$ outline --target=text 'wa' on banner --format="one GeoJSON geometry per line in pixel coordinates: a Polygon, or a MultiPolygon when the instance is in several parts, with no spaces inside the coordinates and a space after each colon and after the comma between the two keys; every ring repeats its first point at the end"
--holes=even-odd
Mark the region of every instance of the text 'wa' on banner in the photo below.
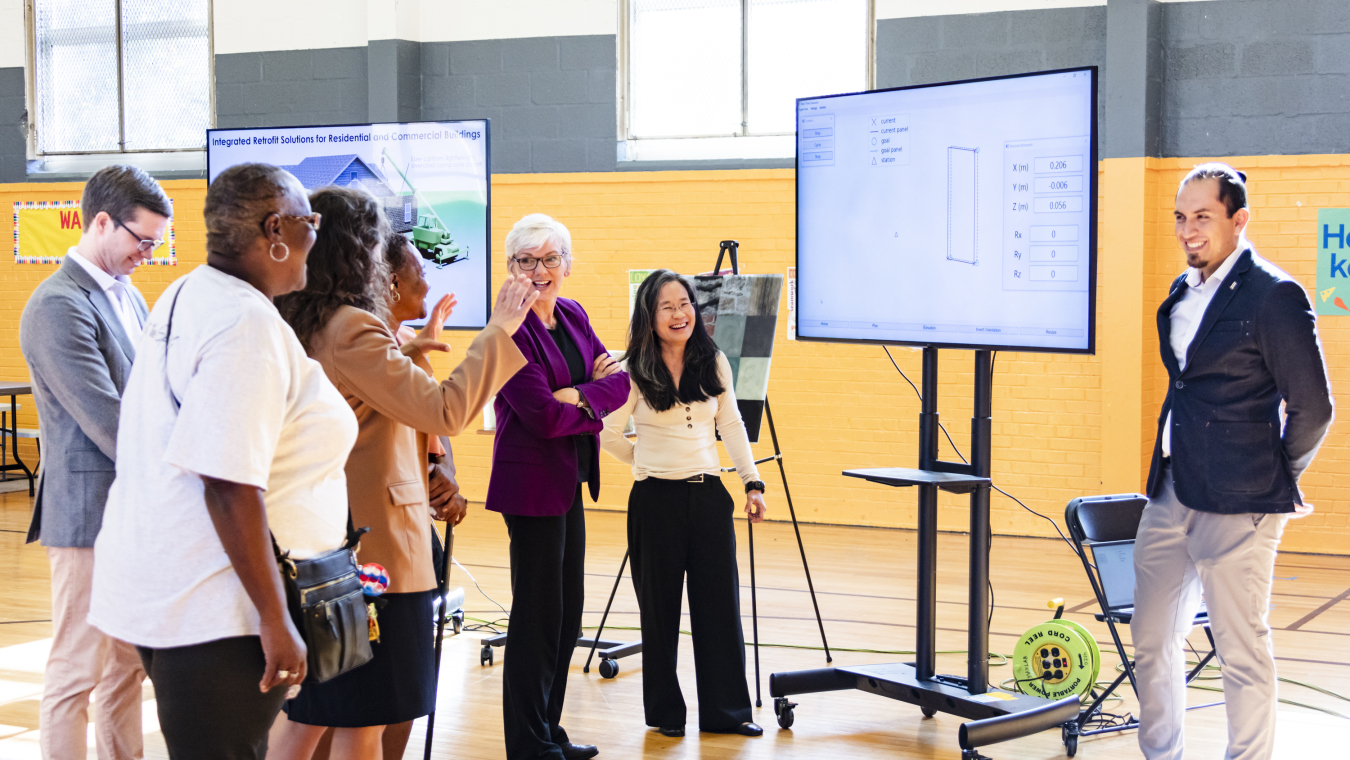
{"type": "MultiPolygon", "coordinates": [[[[85,223],[78,200],[60,201],[17,202],[13,203],[13,250],[15,264],[58,264],[70,249],[79,243],[85,223]]],[[[173,220],[171,216],[165,232],[166,243],[154,251],[154,256],[142,263],[153,265],[176,265],[176,236],[173,220]]]]}
{"type": "Polygon", "coordinates": [[[1317,278],[1317,291],[1314,297],[1316,314],[1320,316],[1341,315],[1350,315],[1350,209],[1319,209],[1317,230],[1318,249],[1317,278]]]}

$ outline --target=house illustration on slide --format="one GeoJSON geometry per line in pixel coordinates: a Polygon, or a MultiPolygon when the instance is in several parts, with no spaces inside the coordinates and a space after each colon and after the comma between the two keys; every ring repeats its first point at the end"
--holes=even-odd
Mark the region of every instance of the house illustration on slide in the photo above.
{"type": "Polygon", "coordinates": [[[281,167],[295,176],[308,191],[332,185],[364,189],[381,202],[392,226],[399,232],[409,232],[417,218],[417,203],[412,193],[397,193],[380,170],[368,164],[361,156],[354,154],[329,155],[304,158],[300,163],[281,167]]]}

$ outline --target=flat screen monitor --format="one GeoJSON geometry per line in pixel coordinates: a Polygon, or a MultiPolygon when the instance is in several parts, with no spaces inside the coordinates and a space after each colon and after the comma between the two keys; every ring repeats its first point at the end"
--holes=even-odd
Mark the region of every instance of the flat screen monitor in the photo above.
{"type": "MultiPolygon", "coordinates": [[[[420,255],[429,287],[428,310],[446,293],[455,293],[458,302],[444,327],[455,329],[480,329],[485,326],[491,310],[489,122],[485,120],[208,130],[207,177],[212,182],[225,168],[242,163],[259,162],[281,166],[295,175],[308,190],[334,185],[364,188],[380,202],[393,228],[409,237],[420,255]]],[[[421,326],[420,319],[408,323],[421,326]]]]}
{"type": "Polygon", "coordinates": [[[840,95],[798,99],[796,171],[797,231],[797,333],[798,339],[1048,352],[1094,353],[1097,203],[1097,68],[1086,68],[840,95]]]}

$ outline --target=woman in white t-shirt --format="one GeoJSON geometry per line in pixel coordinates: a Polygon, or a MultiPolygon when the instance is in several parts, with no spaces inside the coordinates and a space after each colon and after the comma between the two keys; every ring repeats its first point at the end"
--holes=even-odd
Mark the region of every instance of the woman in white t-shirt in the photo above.
{"type": "Polygon", "coordinates": [[[96,544],[90,622],[107,634],[136,645],[155,689],[159,721],[171,758],[263,760],[267,733],[290,687],[306,677],[306,648],[290,617],[269,534],[296,559],[338,549],[346,535],[347,491],[343,466],[357,436],[357,422],[341,396],[277,312],[271,298],[304,287],[306,260],[322,218],[312,213],[304,187],[287,171],[261,163],[229,167],[210,185],[205,201],[207,264],[174,282],[157,302],[137,348],[138,355],[122,399],[116,474],[96,544]]]}
{"type": "Polygon", "coordinates": [[[716,440],[719,433],[746,489],[745,511],[752,522],[761,522],[766,511],[763,489],[733,391],[731,366],[705,329],[692,286],[678,274],[664,269],[653,272],[637,290],[625,360],[631,386],[628,402],[607,417],[600,441],[604,450],[632,467],[635,479],[628,503],[628,541],[634,587],[639,601],[642,638],[644,712],[647,724],[667,736],[683,736],[687,710],[676,674],[683,586],[687,575],[690,622],[693,630],[700,731],[760,737],[763,729],[754,723],[746,680],[733,517],[735,502],[722,484],[716,440]],[[627,440],[622,432],[630,416],[635,424],[637,442],[627,440]]]}

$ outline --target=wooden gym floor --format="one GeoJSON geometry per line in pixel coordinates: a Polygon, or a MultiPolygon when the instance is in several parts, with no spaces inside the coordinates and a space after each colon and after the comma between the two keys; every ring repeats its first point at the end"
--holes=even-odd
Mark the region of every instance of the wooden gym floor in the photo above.
{"type": "MultiPolygon", "coordinates": [[[[583,674],[584,650],[574,656],[564,723],[575,741],[599,744],[602,758],[957,758],[959,717],[941,715],[925,720],[914,706],[855,691],[800,696],[792,730],[778,729],[767,688],[770,672],[825,667],[824,653],[813,649],[761,647],[762,706],[754,714],[767,733],[757,739],[697,733],[692,651],[686,636],[681,653],[681,677],[691,719],[687,738],[667,739],[644,727],[640,656],[621,660],[617,679],[601,679],[595,667],[583,674]]],[[[910,531],[805,525],[802,531],[835,664],[906,661],[909,655],[854,652],[846,649],[899,650],[913,648],[915,535],[910,531]]],[[[39,702],[50,627],[49,572],[43,549],[23,543],[32,500],[23,492],[0,494],[0,562],[10,580],[0,619],[0,760],[37,759],[39,702]]],[[[1282,554],[1277,567],[1271,616],[1281,676],[1350,696],[1350,557],[1282,554]]],[[[1071,618],[1088,627],[1103,648],[1103,679],[1118,662],[1105,626],[1092,620],[1092,595],[1077,558],[1058,540],[997,537],[993,543],[992,568],[995,602],[990,649],[1009,655],[1020,632],[1051,617],[1046,599],[1064,596],[1071,618]]],[[[506,650],[497,649],[494,666],[479,666],[480,633],[466,632],[446,640],[433,758],[502,758],[499,678],[506,650]]],[[[755,530],[761,643],[817,648],[820,641],[790,523],[766,523],[755,530]]],[[[502,520],[476,504],[457,534],[456,555],[487,595],[509,608],[507,539],[502,520]]],[[[624,552],[624,514],[590,511],[585,625],[596,626],[624,552]]],[[[1334,756],[1350,732],[1350,720],[1297,706],[1281,704],[1276,757],[1334,756]]],[[[938,582],[939,648],[964,648],[966,538],[962,535],[942,534],[938,582]]],[[[1187,713],[1188,757],[1222,757],[1226,735],[1222,707],[1187,713]]],[[[1064,757],[1059,731],[1051,731],[984,749],[996,759],[1064,757]]],[[[1139,758],[1134,732],[1082,739],[1078,757],[1139,758]]],[[[492,620],[501,614],[461,569],[454,569],[450,585],[465,587],[468,616],[492,620]]],[[[1350,715],[1350,703],[1286,682],[1281,697],[1350,715]]],[[[152,687],[145,685],[146,758],[166,758],[155,720],[152,687]]],[[[610,624],[636,626],[636,602],[627,579],[620,585],[610,624]]],[[[750,641],[749,566],[745,522],[738,521],[746,637],[750,641]]],[[[939,656],[939,672],[964,675],[964,658],[958,654],[939,656]]],[[[419,721],[406,757],[421,758],[424,723],[419,721]]],[[[1108,709],[1121,714],[1137,708],[1131,695],[1108,709]]],[[[1011,677],[1009,665],[989,669],[993,682],[1011,677]]],[[[1216,700],[1215,694],[1191,690],[1193,704],[1216,700]]],[[[614,630],[606,637],[637,638],[634,631],[614,630]]],[[[781,516],[787,509],[777,498],[770,505],[781,516]]],[[[1198,649],[1204,641],[1199,631],[1192,639],[1198,649]]]]}

